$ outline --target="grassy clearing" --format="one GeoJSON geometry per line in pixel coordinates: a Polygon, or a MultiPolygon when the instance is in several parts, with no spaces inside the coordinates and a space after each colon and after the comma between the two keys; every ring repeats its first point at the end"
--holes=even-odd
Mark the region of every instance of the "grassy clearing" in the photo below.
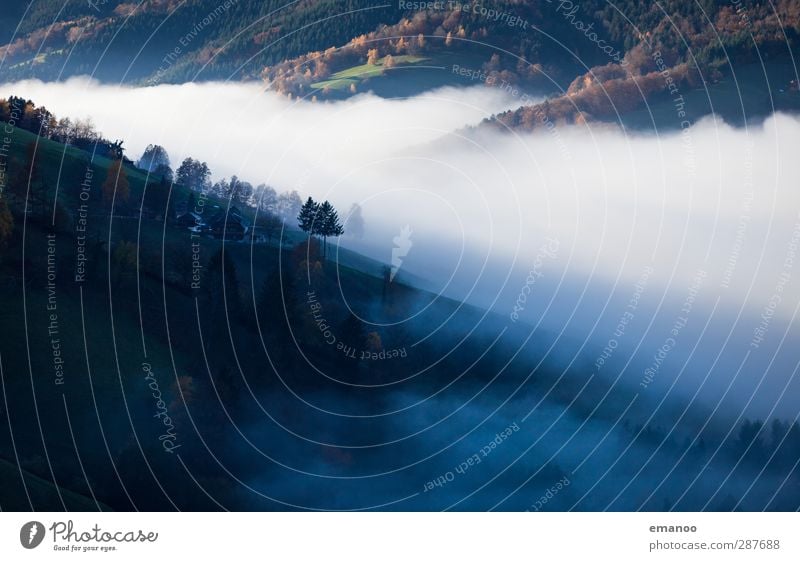
{"type": "MultiPolygon", "coordinates": [[[[385,60],[385,56],[374,64],[365,64],[349,68],[338,72],[332,75],[330,79],[312,84],[311,88],[320,89],[340,90],[348,88],[353,84],[357,84],[363,80],[375,77],[382,76],[387,69],[384,67],[385,60]]],[[[431,60],[429,58],[411,55],[393,56],[395,64],[403,66],[408,66],[431,60]]]]}

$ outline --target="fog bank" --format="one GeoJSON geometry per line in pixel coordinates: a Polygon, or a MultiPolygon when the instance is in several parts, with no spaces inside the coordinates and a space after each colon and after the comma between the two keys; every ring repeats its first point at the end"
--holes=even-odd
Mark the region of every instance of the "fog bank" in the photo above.
{"type": "Polygon", "coordinates": [[[166,146],[175,167],[186,155],[207,161],[217,177],[235,174],[246,180],[333,201],[345,219],[351,203],[362,205],[366,229],[363,239],[343,238],[340,243],[389,264],[400,233],[408,225],[410,247],[399,263],[400,272],[422,277],[431,289],[492,309],[513,322],[537,324],[588,343],[582,352],[597,357],[612,339],[616,350],[603,360],[626,368],[632,384],[650,375],[645,390],[696,392],[715,405],[729,399],[767,415],[774,406],[784,413],[797,411],[789,397],[798,388],[792,377],[800,356],[790,343],[798,333],[792,322],[799,299],[797,251],[800,240],[800,166],[796,154],[800,139],[800,120],[780,113],[755,126],[736,129],[710,117],[677,133],[648,135],[596,125],[552,126],[532,135],[468,129],[486,117],[520,103],[499,89],[480,87],[464,89],[444,88],[409,99],[386,100],[366,93],[338,103],[295,102],[264,91],[259,84],[192,84],[135,89],[76,79],[54,85],[33,81],[2,85],[1,95],[22,95],[64,117],[91,117],[106,137],[124,139],[128,157],[136,159],[150,142],[166,146]]]}

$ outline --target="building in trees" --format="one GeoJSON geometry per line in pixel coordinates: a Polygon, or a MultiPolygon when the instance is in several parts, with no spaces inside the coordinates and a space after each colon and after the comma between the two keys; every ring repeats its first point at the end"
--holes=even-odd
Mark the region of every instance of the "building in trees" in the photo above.
{"type": "Polygon", "coordinates": [[[175,225],[180,228],[190,229],[196,231],[203,231],[206,226],[201,215],[193,211],[189,211],[178,216],[175,222],[175,225]]]}
{"type": "Polygon", "coordinates": [[[236,207],[232,207],[229,212],[221,211],[208,221],[209,234],[216,239],[224,239],[228,241],[241,241],[244,237],[248,229],[249,225],[236,207]]]}

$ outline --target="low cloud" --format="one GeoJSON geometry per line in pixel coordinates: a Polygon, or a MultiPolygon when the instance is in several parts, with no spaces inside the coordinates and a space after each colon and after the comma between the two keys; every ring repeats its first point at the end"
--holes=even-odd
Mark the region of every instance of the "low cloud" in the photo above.
{"type": "Polygon", "coordinates": [[[669,389],[684,366],[696,373],[690,382],[677,385],[690,395],[702,385],[697,373],[712,372],[715,384],[702,387],[716,403],[732,397],[768,413],[773,404],[793,410],[781,395],[799,351],[779,345],[790,331],[800,292],[798,288],[800,228],[800,164],[795,153],[800,141],[800,120],[781,113],[748,128],[734,128],[710,117],[682,131],[661,135],[626,132],[607,126],[558,126],[525,135],[470,128],[490,115],[517,106],[520,101],[495,88],[441,89],[408,99],[385,100],[367,93],[336,103],[295,102],[266,91],[259,84],[192,84],[134,89],[75,79],[56,85],[32,81],[3,85],[2,93],[26,96],[61,116],[90,117],[107,137],[124,139],[130,157],[137,157],[149,142],[165,145],[175,165],[186,155],[208,161],[217,176],[235,174],[255,184],[262,182],[334,202],[344,214],[353,202],[362,205],[366,231],[362,240],[344,238],[341,243],[390,264],[394,240],[408,226],[411,232],[400,273],[424,279],[428,287],[511,316],[524,289],[526,303],[517,312],[518,319],[590,342],[582,351],[591,359],[612,339],[634,359],[629,381],[636,383],[668,338],[677,340],[651,387],[669,389]],[[650,267],[653,271],[623,336],[613,337],[642,273],[650,267]],[[770,390],[750,399],[764,371],[770,390]],[[688,321],[677,337],[669,335],[679,317],[688,321]],[[546,243],[558,250],[536,261],[546,243]],[[728,387],[743,360],[745,373],[728,387]],[[700,272],[703,278],[697,291],[692,288],[700,272]]]}

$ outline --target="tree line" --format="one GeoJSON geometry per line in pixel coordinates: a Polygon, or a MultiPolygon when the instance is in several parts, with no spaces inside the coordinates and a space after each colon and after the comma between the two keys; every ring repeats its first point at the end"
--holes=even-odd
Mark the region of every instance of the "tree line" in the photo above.
{"type": "MultiPolygon", "coordinates": [[[[157,144],[149,144],[136,162],[125,157],[121,141],[109,142],[99,133],[90,119],[73,121],[68,118],[59,119],[45,107],[39,107],[32,101],[19,97],[12,96],[0,100],[0,120],[47,139],[79,148],[90,154],[108,157],[112,162],[101,188],[103,202],[108,206],[113,201],[124,208],[130,201],[129,168],[135,167],[145,172],[155,180],[148,183],[142,196],[145,207],[164,216],[173,212],[176,196],[169,197],[170,185],[179,185],[194,193],[201,193],[259,210],[260,215],[257,224],[271,231],[282,224],[313,214],[319,218],[305,223],[310,235],[319,236],[326,242],[328,237],[341,235],[344,231],[336,211],[328,201],[318,205],[312,201],[304,206],[297,190],[279,192],[273,187],[263,183],[256,186],[236,176],[211,182],[212,170],[206,162],[190,157],[185,157],[178,168],[174,171],[167,149],[157,144]]],[[[40,167],[40,158],[35,142],[25,148],[22,158],[13,162],[14,174],[3,168],[2,175],[9,176],[10,194],[23,203],[26,198],[44,213],[47,207],[53,204],[47,199],[52,186],[40,167]]],[[[354,214],[354,235],[364,229],[359,207],[354,214]]],[[[0,217],[8,214],[0,207],[0,217]]],[[[191,211],[194,205],[188,204],[186,210],[191,211]]]]}
{"type": "Polygon", "coordinates": [[[119,140],[113,141],[106,139],[96,128],[91,118],[72,120],[68,118],[58,118],[44,106],[37,106],[33,101],[12,95],[5,99],[0,99],[0,121],[4,122],[36,134],[41,137],[72,146],[95,154],[113,159],[124,159],[123,141],[119,140]]]}
{"type": "MultiPolygon", "coordinates": [[[[235,175],[211,183],[212,170],[206,162],[187,156],[173,173],[170,159],[166,149],[159,145],[150,144],[136,163],[138,168],[158,177],[165,183],[173,182],[195,192],[216,197],[223,200],[257,209],[263,213],[280,218],[283,223],[296,217],[302,205],[302,200],[296,190],[278,193],[276,189],[266,184],[253,185],[235,175]]],[[[189,205],[189,209],[194,205],[189,205]]]]}

